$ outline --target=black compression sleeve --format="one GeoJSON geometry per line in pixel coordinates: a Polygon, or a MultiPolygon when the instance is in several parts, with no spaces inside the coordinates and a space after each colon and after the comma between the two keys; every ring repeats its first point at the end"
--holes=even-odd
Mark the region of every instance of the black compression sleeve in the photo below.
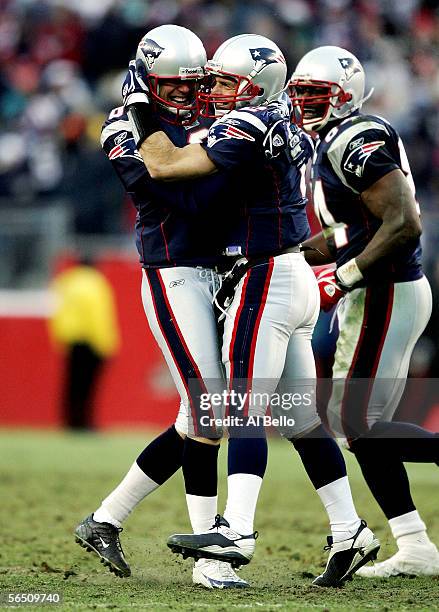
{"type": "Polygon", "coordinates": [[[138,149],[146,139],[152,134],[159,131],[163,131],[152,111],[150,104],[137,102],[129,106],[128,110],[133,136],[138,149]]]}

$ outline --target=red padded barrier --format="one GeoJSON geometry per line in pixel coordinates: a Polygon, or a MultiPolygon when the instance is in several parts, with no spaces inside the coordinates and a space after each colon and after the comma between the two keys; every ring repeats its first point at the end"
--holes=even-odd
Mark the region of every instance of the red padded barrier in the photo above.
{"type": "MultiPolygon", "coordinates": [[[[173,422],[178,408],[178,397],[162,356],[149,330],[143,310],[140,293],[141,271],[138,263],[109,257],[96,265],[106,276],[114,288],[122,340],[119,353],[106,364],[96,392],[95,401],[94,420],[98,427],[124,426],[165,426],[173,422]]],[[[61,395],[64,366],[62,355],[50,344],[47,328],[47,319],[40,316],[15,316],[11,313],[7,316],[0,316],[0,426],[59,426],[61,422],[61,395]]],[[[65,267],[62,263],[57,268],[65,267]]]]}

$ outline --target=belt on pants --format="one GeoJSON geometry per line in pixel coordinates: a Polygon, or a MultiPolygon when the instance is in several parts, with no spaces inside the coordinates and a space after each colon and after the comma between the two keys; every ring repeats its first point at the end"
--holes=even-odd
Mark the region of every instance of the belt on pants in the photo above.
{"type": "MultiPolygon", "coordinates": [[[[254,256],[249,256],[241,255],[230,257],[226,257],[224,261],[214,267],[215,271],[222,274],[230,272],[239,261],[242,260],[242,266],[246,266],[246,271],[253,266],[257,265],[266,261],[270,258],[290,253],[299,253],[306,250],[310,247],[304,247],[300,244],[280,250],[265,253],[261,253],[254,256]]],[[[241,271],[241,266],[238,267],[241,271]]]]}
{"type": "Polygon", "coordinates": [[[224,276],[220,289],[216,292],[214,300],[214,306],[217,310],[220,318],[223,313],[230,304],[234,294],[236,287],[248,270],[257,265],[265,263],[272,257],[290,253],[300,253],[303,249],[301,244],[283,249],[279,251],[266,254],[261,254],[256,257],[240,257],[236,258],[232,268],[224,276]]]}

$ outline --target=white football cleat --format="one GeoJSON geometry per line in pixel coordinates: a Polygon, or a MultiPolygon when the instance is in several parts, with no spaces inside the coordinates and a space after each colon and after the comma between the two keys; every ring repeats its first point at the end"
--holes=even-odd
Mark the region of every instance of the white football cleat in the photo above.
{"type": "Polygon", "coordinates": [[[249,584],[238,576],[233,570],[230,564],[216,560],[208,559],[201,559],[195,562],[193,570],[193,583],[211,589],[242,588],[249,587],[249,584]]]}
{"type": "Polygon", "coordinates": [[[218,515],[215,518],[215,523],[209,532],[200,534],[173,534],[168,538],[167,545],[174,553],[181,554],[183,558],[192,557],[196,559],[213,559],[226,562],[231,564],[233,568],[248,564],[253,556],[255,548],[255,541],[258,536],[258,532],[246,535],[239,534],[231,529],[229,524],[222,516],[218,515]]]}
{"type": "Polygon", "coordinates": [[[428,544],[413,544],[407,545],[391,557],[382,562],[375,564],[371,566],[363,567],[355,573],[359,576],[369,578],[384,578],[401,575],[428,576],[439,576],[439,552],[437,548],[432,542],[428,544]]]}

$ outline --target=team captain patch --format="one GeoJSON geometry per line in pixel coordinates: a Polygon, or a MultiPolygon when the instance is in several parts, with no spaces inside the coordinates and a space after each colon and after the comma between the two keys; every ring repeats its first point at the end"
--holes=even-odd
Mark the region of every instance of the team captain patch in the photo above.
{"type": "MultiPolygon", "coordinates": [[[[348,156],[344,164],[343,169],[354,174],[358,177],[362,176],[366,162],[372,153],[385,144],[385,141],[375,141],[369,143],[361,144],[353,149],[348,156]]],[[[363,139],[359,139],[360,143],[363,139]]]]}

